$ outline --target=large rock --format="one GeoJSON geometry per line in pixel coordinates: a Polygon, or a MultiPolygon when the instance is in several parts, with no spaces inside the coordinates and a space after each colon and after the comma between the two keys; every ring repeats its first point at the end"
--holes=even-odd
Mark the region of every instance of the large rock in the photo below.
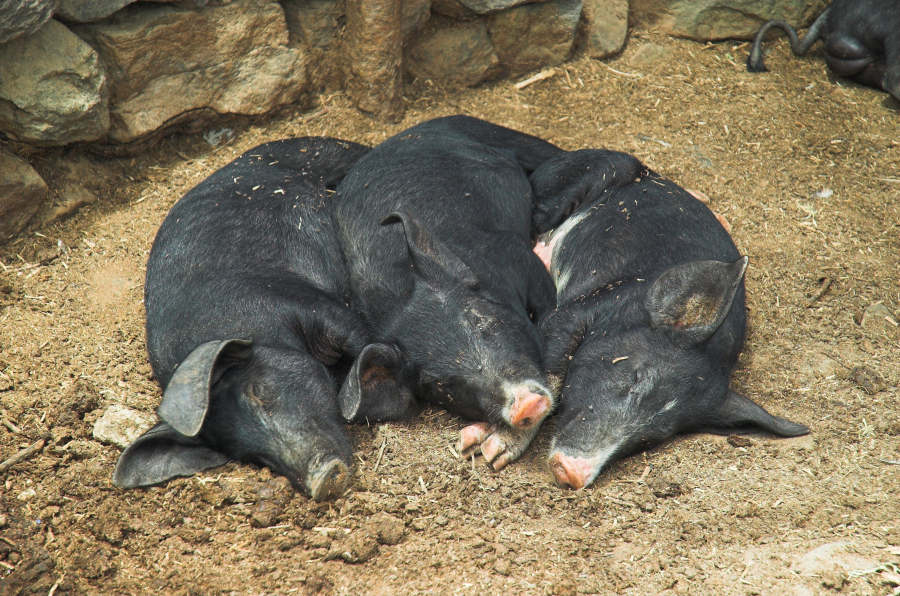
{"type": "Polygon", "coordinates": [[[554,0],[550,2],[523,5],[492,15],[487,23],[492,42],[503,66],[512,76],[550,65],[559,64],[568,58],[572,49],[582,9],[582,0],[554,0]]]}
{"type": "Polygon", "coordinates": [[[632,12],[640,18],[654,22],[664,33],[698,40],[751,39],[764,21],[781,18],[797,27],[806,27],[825,8],[827,0],[768,0],[764,2],[757,0],[632,0],[632,12]]]}
{"type": "Polygon", "coordinates": [[[585,29],[584,48],[589,56],[595,58],[606,58],[621,51],[625,45],[628,29],[628,18],[629,4],[628,0],[584,0],[583,4],[582,21],[585,29]]]}
{"type": "Polygon", "coordinates": [[[106,78],[96,52],[87,44],[58,21],[50,20],[34,34],[18,38],[0,46],[0,130],[20,141],[41,145],[62,145],[76,142],[97,140],[105,135],[109,126],[109,115],[107,101],[106,78]]]}
{"type": "Polygon", "coordinates": [[[25,35],[30,34],[40,29],[43,24],[51,18],[56,4],[56,0],[0,0],[0,44],[25,35]]]}
{"type": "Polygon", "coordinates": [[[205,120],[217,114],[257,115],[298,100],[307,91],[306,58],[301,49],[289,47],[289,37],[283,10],[276,1],[239,0],[228,4],[198,10],[167,5],[136,4],[124,8],[102,23],[76,26],[76,31],[91,42],[103,59],[110,77],[110,140],[123,143],[135,140],[163,127],[190,120],[205,120]]]}
{"type": "Polygon", "coordinates": [[[500,62],[489,37],[484,19],[474,21],[456,22],[436,15],[423,32],[412,41],[407,48],[405,64],[409,72],[417,77],[466,86],[474,86],[501,73],[500,62]]]}
{"type": "Polygon", "coordinates": [[[111,15],[126,6],[137,0],[58,0],[58,6],[55,12],[56,17],[66,21],[70,21],[80,23],[92,22],[101,20],[111,15]]]}
{"type": "Polygon", "coordinates": [[[401,68],[402,52],[402,40],[400,0],[347,0],[347,92],[360,110],[388,120],[399,120],[403,113],[401,68]]]}
{"type": "Polygon", "coordinates": [[[431,0],[401,0],[400,16],[401,34],[404,41],[408,39],[413,34],[422,29],[429,19],[431,10],[431,0]]]}
{"type": "Polygon", "coordinates": [[[0,243],[5,241],[23,229],[48,197],[48,187],[35,170],[24,160],[0,147],[0,243]]]}
{"type": "MultiPolygon", "coordinates": [[[[474,13],[481,14],[487,14],[501,11],[530,2],[534,2],[535,0],[454,0],[458,3],[474,13]]],[[[539,2],[544,0],[537,0],[539,2]]]]}
{"type": "Polygon", "coordinates": [[[343,86],[343,72],[340,56],[340,43],[341,23],[345,13],[343,3],[332,0],[281,0],[292,45],[302,47],[308,54],[310,86],[317,89],[336,89],[343,86]]]}

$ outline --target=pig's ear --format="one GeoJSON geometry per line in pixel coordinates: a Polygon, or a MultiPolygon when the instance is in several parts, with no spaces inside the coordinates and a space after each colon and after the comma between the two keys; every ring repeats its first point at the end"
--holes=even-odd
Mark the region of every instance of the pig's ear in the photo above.
{"type": "Polygon", "coordinates": [[[674,266],[666,270],[651,286],[644,303],[654,327],[668,329],[687,344],[695,344],[707,340],[722,323],[730,310],[736,292],[741,283],[748,261],[747,257],[743,257],[732,263],[711,260],[694,261],[674,266]]]}
{"type": "Polygon", "coordinates": [[[131,488],[158,484],[175,477],[192,475],[200,471],[226,463],[229,459],[223,454],[213,450],[200,442],[197,438],[185,436],[175,430],[168,424],[161,422],[136,439],[119,457],[113,476],[114,485],[121,488],[131,488]]]}
{"type": "Polygon", "coordinates": [[[720,407],[710,414],[707,424],[716,429],[729,429],[752,426],[779,436],[790,437],[803,435],[810,432],[809,428],[804,425],[770,414],[763,408],[748,398],[729,389],[725,399],[720,407]]]}
{"type": "Polygon", "coordinates": [[[157,410],[158,416],[176,431],[187,437],[195,437],[199,432],[208,411],[211,388],[228,368],[249,357],[251,341],[236,339],[206,342],[197,347],[179,364],[165,389],[161,403],[157,410]]]}
{"type": "Polygon", "coordinates": [[[399,349],[394,346],[380,343],[374,343],[366,346],[357,357],[338,394],[339,404],[343,416],[347,422],[395,420],[405,417],[414,409],[415,403],[411,390],[402,383],[403,358],[399,349]]]}
{"type": "Polygon", "coordinates": [[[405,212],[396,211],[390,214],[380,222],[384,225],[401,222],[404,231],[408,247],[415,266],[427,278],[437,281],[450,279],[462,283],[468,287],[475,289],[478,285],[478,280],[471,268],[456,255],[452,250],[430,234],[415,217],[405,212]]]}

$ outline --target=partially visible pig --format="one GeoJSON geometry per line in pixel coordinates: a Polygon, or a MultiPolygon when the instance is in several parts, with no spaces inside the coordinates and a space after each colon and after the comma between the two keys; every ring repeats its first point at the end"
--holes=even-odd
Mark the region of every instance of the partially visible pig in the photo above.
{"type": "Polygon", "coordinates": [[[796,31],[786,22],[779,20],[768,21],[760,29],[755,37],[747,62],[747,69],[751,72],[763,72],[767,70],[763,60],[761,45],[765,36],[771,28],[780,28],[788,34],[792,51],[797,55],[804,55],[818,39],[823,39],[826,63],[835,74],[855,80],[859,83],[884,90],[900,101],[900,2],[896,0],[835,0],[812,24],[803,39],[798,38],[796,31]]]}
{"type": "Polygon", "coordinates": [[[544,267],[531,251],[533,197],[527,174],[561,150],[542,140],[474,118],[455,116],[428,121],[398,134],[373,149],[353,166],[337,189],[343,197],[334,214],[348,263],[355,306],[368,318],[376,340],[399,345],[410,384],[422,399],[479,422],[463,429],[460,445],[464,455],[479,449],[496,470],[522,454],[554,403],[543,370],[541,339],[531,317],[545,312],[554,306],[554,287],[544,267]]]}
{"type": "Polygon", "coordinates": [[[546,339],[545,356],[550,375],[563,380],[556,432],[548,460],[558,484],[578,489],[591,484],[602,469],[613,460],[665,440],[680,432],[756,427],[784,437],[808,433],[808,427],[771,415],[751,400],[729,389],[729,377],[744,342],[746,321],[743,277],[747,263],[710,210],[676,184],[645,168],[638,160],[626,154],[601,150],[576,151],[546,163],[531,175],[538,201],[578,186],[583,201],[549,239],[551,270],[557,289],[558,308],[539,323],[546,339]],[[562,170],[570,173],[567,179],[559,177],[562,170]]]}
{"type": "Polygon", "coordinates": [[[164,391],[158,413],[162,421],[127,448],[119,458],[113,481],[119,487],[145,486],[186,475],[236,459],[264,464],[318,501],[341,493],[348,486],[352,462],[350,442],[342,420],[377,419],[395,416],[411,404],[412,396],[395,383],[394,373],[399,369],[399,352],[391,345],[369,344],[367,326],[347,307],[347,272],[331,221],[335,185],[368,148],[330,138],[298,138],[264,144],[249,151],[208,177],[173,206],[157,234],[148,260],[145,293],[147,342],[151,366],[164,391]],[[347,378],[338,394],[334,375],[347,378]]]}

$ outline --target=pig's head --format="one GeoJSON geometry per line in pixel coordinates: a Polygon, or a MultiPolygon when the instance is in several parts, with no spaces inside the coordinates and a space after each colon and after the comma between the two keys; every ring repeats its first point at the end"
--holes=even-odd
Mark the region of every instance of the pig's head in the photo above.
{"type": "Polygon", "coordinates": [[[302,351],[270,348],[234,339],[202,343],[179,365],[166,388],[157,413],[162,421],[130,445],[121,455],[113,477],[115,485],[126,488],[157,484],[178,476],[187,476],[233,459],[266,465],[318,501],[340,495],[350,483],[352,460],[350,443],[342,421],[365,415],[369,393],[397,395],[384,387],[394,383],[389,371],[398,369],[397,350],[377,343],[365,347],[347,378],[354,378],[337,395],[331,374],[323,364],[302,351]]]}
{"type": "Polygon", "coordinates": [[[552,409],[553,399],[543,372],[540,336],[528,313],[527,298],[522,304],[512,303],[483,290],[473,270],[451,250],[429,234],[415,218],[405,213],[395,213],[384,220],[383,224],[399,224],[405,236],[415,277],[409,299],[392,323],[392,333],[402,347],[405,357],[415,370],[417,392],[428,401],[470,418],[525,429],[538,425],[552,409]]]}
{"type": "MultiPolygon", "coordinates": [[[[806,434],[809,428],[772,415],[747,398],[729,390],[730,359],[716,354],[710,339],[725,323],[746,266],[746,257],[735,262],[699,261],[670,268],[652,283],[642,303],[630,307],[645,310],[646,316],[634,318],[643,322],[618,332],[612,320],[590,323],[566,375],[556,433],[550,450],[549,465],[559,484],[577,489],[590,485],[604,467],[613,460],[661,442],[678,433],[701,429],[718,430],[753,427],[786,437],[806,434]]],[[[743,329],[722,329],[741,337],[743,329]]]]}

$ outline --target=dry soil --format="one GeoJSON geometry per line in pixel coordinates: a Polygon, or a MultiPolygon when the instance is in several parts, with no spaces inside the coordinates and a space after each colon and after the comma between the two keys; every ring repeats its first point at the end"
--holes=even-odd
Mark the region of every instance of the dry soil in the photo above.
{"type": "Polygon", "coordinates": [[[896,594],[900,583],[900,334],[896,321],[900,305],[900,105],[884,93],[830,77],[818,50],[805,60],[790,56],[786,43],[772,43],[768,74],[748,74],[743,65],[748,46],[734,42],[705,45],[638,30],[621,56],[606,63],[578,57],[544,80],[517,90],[510,80],[467,91],[417,83],[409,87],[404,121],[388,125],[358,114],[341,94],[324,96],[312,112],[288,111],[259,124],[235,126],[232,140],[214,147],[201,134],[172,136],[131,157],[103,157],[74,150],[35,157],[39,170],[53,181],[68,166],[99,200],[0,249],[0,461],[43,439],[41,448],[0,474],[0,593],[249,593],[789,594],[896,594]],[[605,147],[630,152],[685,187],[703,190],[731,224],[736,246],[751,258],[747,276],[750,334],[732,385],[778,414],[810,425],[811,435],[787,441],[764,436],[687,435],[611,466],[591,488],[577,492],[558,489],[545,466],[549,426],[522,460],[495,474],[481,461],[460,461],[452,449],[463,421],[440,411],[427,411],[414,421],[355,428],[356,477],[348,493],[333,502],[313,503],[264,469],[238,463],[144,490],[118,491],[109,480],[120,449],[92,438],[93,422],[114,403],[151,413],[161,398],[145,354],[142,297],[145,264],[156,229],[173,203],[208,174],[258,143],[288,136],[324,134],[372,144],[427,118],[463,112],[544,137],[566,148],[605,147]]]}

